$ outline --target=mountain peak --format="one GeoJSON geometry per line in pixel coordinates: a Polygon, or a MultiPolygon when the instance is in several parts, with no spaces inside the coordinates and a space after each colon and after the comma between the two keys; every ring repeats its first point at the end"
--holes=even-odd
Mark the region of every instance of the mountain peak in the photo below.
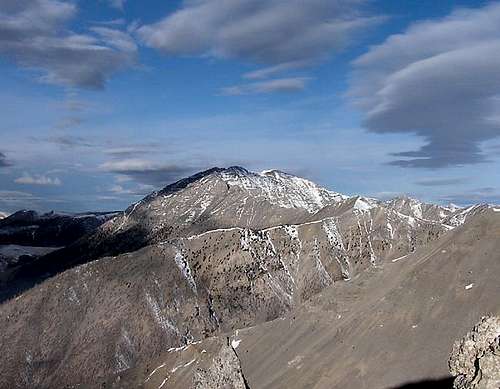
{"type": "Polygon", "coordinates": [[[250,171],[240,166],[234,165],[236,166],[231,166],[225,169],[223,169],[225,172],[238,174],[245,175],[250,174],[250,171]]]}

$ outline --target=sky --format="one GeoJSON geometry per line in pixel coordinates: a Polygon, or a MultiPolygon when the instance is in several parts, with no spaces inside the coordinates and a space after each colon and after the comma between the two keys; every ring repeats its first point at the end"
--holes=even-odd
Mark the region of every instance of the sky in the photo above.
{"type": "Polygon", "coordinates": [[[394,0],[205,0],[164,1],[156,0],[1,0],[0,11],[0,211],[13,212],[23,208],[74,212],[123,209],[147,194],[181,178],[211,167],[239,165],[251,170],[278,169],[310,179],[336,192],[386,199],[405,194],[425,201],[443,204],[500,203],[500,1],[394,0]]]}

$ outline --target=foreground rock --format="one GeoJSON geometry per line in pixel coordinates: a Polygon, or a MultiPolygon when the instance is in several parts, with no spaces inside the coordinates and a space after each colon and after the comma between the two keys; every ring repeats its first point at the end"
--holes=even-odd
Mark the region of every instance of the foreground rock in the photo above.
{"type": "Polygon", "coordinates": [[[496,389],[500,388],[500,317],[484,317],[464,338],[454,343],[449,362],[450,370],[452,375],[456,376],[454,383],[454,388],[459,389],[496,389]]]}
{"type": "Polygon", "coordinates": [[[109,386],[116,388],[173,389],[250,389],[245,379],[239,359],[236,353],[238,342],[226,336],[208,338],[202,341],[195,342],[183,347],[166,349],[141,372],[136,370],[126,371],[119,377],[115,378],[114,382],[109,382],[109,386]]]}

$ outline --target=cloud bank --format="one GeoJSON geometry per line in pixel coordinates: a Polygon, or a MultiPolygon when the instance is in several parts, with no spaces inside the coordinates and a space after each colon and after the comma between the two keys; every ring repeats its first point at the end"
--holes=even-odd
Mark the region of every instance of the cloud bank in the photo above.
{"type": "Polygon", "coordinates": [[[373,47],[365,54],[355,60],[353,64],[354,68],[349,94],[365,115],[364,124],[369,131],[380,133],[404,133],[415,134],[425,139],[426,144],[418,150],[405,151],[394,154],[397,158],[392,164],[405,167],[430,168],[441,168],[482,162],[486,160],[481,150],[481,143],[500,136],[500,3],[493,3],[482,8],[456,10],[443,19],[414,23],[402,34],[392,35],[381,44],[373,47]]]}
{"type": "Polygon", "coordinates": [[[36,70],[42,74],[40,80],[47,83],[66,86],[96,89],[102,88],[109,77],[119,70],[135,64],[137,47],[127,32],[107,27],[95,27],[84,33],[75,33],[67,29],[69,22],[76,16],[77,10],[75,3],[56,0],[3,0],[0,4],[0,54],[24,68],[36,70]]]}

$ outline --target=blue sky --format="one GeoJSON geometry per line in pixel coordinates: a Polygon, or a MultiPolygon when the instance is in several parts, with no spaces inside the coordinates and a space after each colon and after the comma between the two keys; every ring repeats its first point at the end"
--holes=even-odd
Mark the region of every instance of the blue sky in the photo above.
{"type": "Polygon", "coordinates": [[[121,209],[153,190],[185,176],[213,166],[241,165],[253,171],[275,168],[304,176],[338,192],[387,198],[405,193],[430,202],[448,203],[500,202],[500,2],[462,1],[274,0],[202,0],[170,1],[104,0],[72,1],[46,0],[5,0],[0,7],[0,211],[11,212],[21,208],[74,211],[121,209]]]}

